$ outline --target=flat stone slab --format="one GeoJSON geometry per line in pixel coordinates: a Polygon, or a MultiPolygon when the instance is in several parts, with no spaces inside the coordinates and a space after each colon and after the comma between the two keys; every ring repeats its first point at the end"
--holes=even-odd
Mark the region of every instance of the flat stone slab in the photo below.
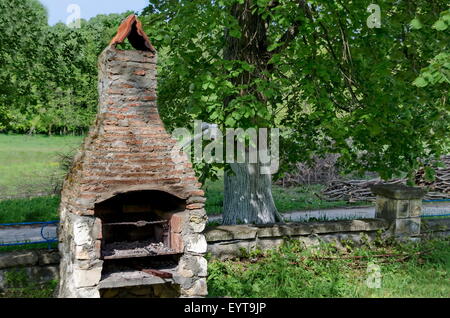
{"type": "Polygon", "coordinates": [[[206,230],[205,235],[208,242],[228,241],[239,240],[254,240],[256,237],[261,238],[273,237],[294,236],[342,232],[375,231],[379,229],[388,227],[387,221],[380,219],[366,219],[364,220],[349,220],[322,222],[300,223],[273,224],[269,225],[250,225],[220,226],[212,228],[206,230]]]}
{"type": "Polygon", "coordinates": [[[219,241],[238,240],[255,239],[257,234],[258,228],[248,225],[233,225],[231,226],[219,226],[207,229],[206,228],[205,234],[206,240],[209,242],[219,241]]]}
{"type": "Polygon", "coordinates": [[[38,252],[39,260],[39,265],[44,265],[59,264],[60,259],[60,255],[58,250],[42,250],[38,252]]]}
{"type": "Polygon", "coordinates": [[[32,250],[28,251],[20,250],[18,251],[8,252],[0,254],[0,269],[18,266],[32,266],[38,264],[39,258],[38,254],[32,250]]]}
{"type": "Polygon", "coordinates": [[[298,223],[294,223],[266,226],[258,226],[258,232],[257,234],[258,238],[272,237],[295,236],[343,232],[375,231],[381,228],[387,228],[388,225],[386,221],[382,219],[367,219],[365,220],[348,220],[325,222],[298,223]]]}
{"type": "Polygon", "coordinates": [[[43,250],[38,249],[34,250],[20,250],[0,253],[0,269],[19,266],[34,266],[38,265],[42,266],[47,265],[52,265],[59,264],[60,256],[58,250],[43,250]]]}
{"type": "Polygon", "coordinates": [[[393,199],[402,200],[407,200],[422,199],[428,191],[424,188],[418,187],[411,187],[400,184],[379,184],[377,185],[372,185],[370,188],[372,192],[376,195],[378,195],[393,199]]]}
{"type": "Polygon", "coordinates": [[[426,219],[422,219],[422,231],[425,232],[438,231],[436,232],[450,231],[450,218],[434,219],[428,219],[424,218],[426,219]]]}
{"type": "MultiPolygon", "coordinates": [[[[100,289],[113,288],[127,287],[149,285],[162,284],[169,283],[167,282],[173,283],[173,278],[163,278],[152,275],[144,272],[138,271],[126,271],[124,272],[118,272],[110,274],[105,275],[102,279],[98,285],[100,289]]],[[[163,270],[168,272],[170,270],[163,270]]]]}

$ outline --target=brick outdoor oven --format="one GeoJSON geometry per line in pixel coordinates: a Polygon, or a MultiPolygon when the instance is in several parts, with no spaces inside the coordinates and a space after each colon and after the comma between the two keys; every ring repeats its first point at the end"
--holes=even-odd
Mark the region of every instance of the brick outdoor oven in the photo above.
{"type": "Polygon", "coordinates": [[[120,26],[117,34],[99,58],[99,107],[96,119],[64,182],[60,209],[59,248],[61,255],[59,297],[162,297],[205,296],[207,292],[206,283],[207,263],[203,255],[208,247],[202,234],[207,220],[204,209],[204,194],[194,174],[191,164],[185,156],[182,163],[175,164],[171,158],[171,151],[176,142],[165,130],[158,113],[156,99],[156,52],[135,15],[130,15],[120,26]],[[136,50],[120,50],[115,47],[127,39],[136,50]]]}

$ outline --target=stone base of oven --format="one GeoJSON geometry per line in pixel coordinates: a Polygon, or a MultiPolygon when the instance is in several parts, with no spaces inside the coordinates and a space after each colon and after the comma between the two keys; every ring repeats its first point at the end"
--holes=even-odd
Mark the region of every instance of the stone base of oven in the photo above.
{"type": "MultiPolygon", "coordinates": [[[[206,277],[191,276],[193,277],[181,276],[178,271],[172,278],[149,277],[152,275],[148,275],[142,280],[134,280],[126,275],[121,276],[119,272],[114,279],[108,280],[108,278],[99,281],[96,286],[86,287],[76,287],[77,280],[81,279],[72,273],[71,279],[61,283],[59,287],[59,298],[99,298],[122,297],[124,290],[129,291],[134,291],[126,294],[131,298],[134,292],[141,293],[140,297],[203,297],[208,295],[206,277]],[[144,294],[143,290],[147,290],[150,292],[144,294]],[[176,295],[173,291],[177,291],[176,295]]],[[[97,279],[97,273],[92,271],[86,270],[84,279],[86,283],[89,283],[89,279],[97,279]]],[[[198,269],[202,271],[206,271],[206,269],[198,269]]],[[[199,258],[199,256],[194,257],[199,258]]]]}
{"type": "MultiPolygon", "coordinates": [[[[206,282],[207,270],[207,262],[203,255],[207,249],[206,239],[202,233],[206,222],[206,217],[203,208],[179,214],[186,219],[182,223],[186,224],[180,233],[184,244],[184,250],[177,265],[173,270],[173,279],[163,279],[159,277],[147,277],[147,281],[124,284],[119,280],[115,280],[113,284],[107,283],[102,288],[102,282],[105,278],[104,263],[100,256],[101,248],[99,235],[101,223],[93,216],[82,216],[74,214],[62,209],[61,220],[61,226],[59,230],[59,237],[61,241],[59,248],[61,258],[59,291],[58,296],[62,298],[100,298],[106,289],[111,296],[118,289],[130,288],[140,290],[145,289],[154,291],[147,293],[148,297],[160,297],[151,295],[159,295],[165,297],[171,293],[160,291],[161,287],[156,287],[157,293],[153,286],[164,286],[168,284],[179,291],[178,297],[202,297],[207,295],[207,286],[206,282]],[[196,227],[197,223],[203,226],[196,227]]],[[[121,291],[116,295],[122,295],[121,291]]]]}
{"type": "Polygon", "coordinates": [[[147,286],[142,286],[124,287],[118,288],[100,289],[100,297],[103,298],[179,298],[181,295],[180,286],[169,283],[159,284],[147,286]]]}
{"type": "Polygon", "coordinates": [[[113,288],[104,288],[100,289],[96,287],[75,288],[71,289],[60,290],[59,297],[62,298],[180,298],[178,297],[187,298],[193,297],[195,298],[204,297],[208,294],[207,289],[206,278],[202,278],[193,282],[190,288],[183,288],[178,284],[172,283],[154,284],[150,285],[132,286],[113,288]]]}
{"type": "MultiPolygon", "coordinates": [[[[119,288],[126,287],[147,285],[173,284],[174,280],[173,278],[164,278],[152,275],[144,272],[138,271],[130,271],[126,272],[118,272],[107,275],[103,277],[98,286],[101,289],[119,288]]],[[[167,273],[176,274],[173,270],[166,270],[162,270],[167,273]]]]}

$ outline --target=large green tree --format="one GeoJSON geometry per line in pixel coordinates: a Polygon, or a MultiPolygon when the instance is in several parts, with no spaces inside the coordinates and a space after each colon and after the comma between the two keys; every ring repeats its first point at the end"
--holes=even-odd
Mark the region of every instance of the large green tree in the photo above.
{"type": "Polygon", "coordinates": [[[0,131],[11,131],[21,133],[82,133],[87,130],[96,112],[98,100],[97,91],[97,61],[99,55],[114,35],[120,22],[131,12],[121,14],[99,15],[87,21],[81,20],[81,28],[71,28],[62,23],[50,27],[47,23],[47,12],[38,0],[0,0],[0,131]]]}
{"type": "MultiPolygon", "coordinates": [[[[414,85],[421,87],[427,87],[427,86],[443,84],[448,87],[450,83],[450,51],[447,46],[443,46],[436,56],[432,59],[427,67],[421,70],[421,73],[414,82],[414,85]]],[[[439,19],[430,27],[438,32],[448,32],[450,28],[450,10],[446,10],[440,14],[439,19]]],[[[411,27],[418,32],[423,32],[422,28],[429,34],[430,25],[423,25],[421,21],[417,18],[416,18],[411,21],[411,27]]],[[[448,97],[443,90],[443,98],[448,97]]]]}
{"type": "Polygon", "coordinates": [[[0,129],[5,128],[12,119],[13,113],[19,113],[24,114],[29,111],[28,106],[36,103],[35,95],[29,93],[37,88],[33,85],[40,74],[37,65],[40,55],[40,47],[43,34],[47,24],[47,13],[41,4],[36,0],[0,0],[0,24],[1,28],[0,33],[0,129]]]}
{"type": "MultiPolygon", "coordinates": [[[[369,15],[368,8],[372,1],[266,0],[154,0],[146,9],[146,26],[154,44],[162,53],[159,94],[161,111],[169,127],[185,126],[187,118],[198,119],[219,124],[221,128],[230,127],[283,127],[282,151],[284,167],[298,160],[309,160],[314,154],[341,153],[339,161],[343,168],[354,171],[376,171],[385,179],[402,172],[410,173],[419,166],[419,158],[432,158],[441,154],[448,135],[448,83],[441,82],[424,90],[411,84],[437,52],[448,51],[449,39],[448,33],[431,30],[416,33],[410,22],[416,18],[426,24],[437,20],[441,12],[448,8],[448,1],[420,1],[390,0],[378,1],[381,11],[381,27],[371,29],[367,23],[369,15]]],[[[276,216],[269,185],[262,175],[249,173],[249,168],[240,166],[237,174],[225,173],[224,222],[231,223],[242,221],[250,223],[262,223],[274,221],[276,216]]],[[[205,164],[199,167],[210,173],[217,171],[205,164]]]]}
{"type": "Polygon", "coordinates": [[[98,98],[97,84],[98,80],[98,57],[114,35],[122,19],[129,13],[122,14],[100,15],[87,21],[81,20],[81,28],[70,28],[61,22],[53,26],[48,26],[40,52],[41,56],[39,60],[43,73],[38,83],[40,92],[38,108],[33,114],[35,126],[30,125],[30,129],[48,133],[57,132],[65,133],[72,132],[82,133],[88,129],[97,110],[98,98]]]}

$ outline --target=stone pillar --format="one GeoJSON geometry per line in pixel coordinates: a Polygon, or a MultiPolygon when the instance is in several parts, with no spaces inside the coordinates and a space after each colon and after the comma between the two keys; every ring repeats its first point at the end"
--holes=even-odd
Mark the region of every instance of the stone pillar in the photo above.
{"type": "Polygon", "coordinates": [[[390,224],[389,229],[392,235],[397,239],[415,241],[419,240],[421,221],[420,217],[422,210],[422,199],[427,191],[419,187],[411,187],[399,184],[383,184],[379,185],[375,185],[371,187],[372,192],[376,195],[376,218],[381,218],[387,220],[390,224]]]}

